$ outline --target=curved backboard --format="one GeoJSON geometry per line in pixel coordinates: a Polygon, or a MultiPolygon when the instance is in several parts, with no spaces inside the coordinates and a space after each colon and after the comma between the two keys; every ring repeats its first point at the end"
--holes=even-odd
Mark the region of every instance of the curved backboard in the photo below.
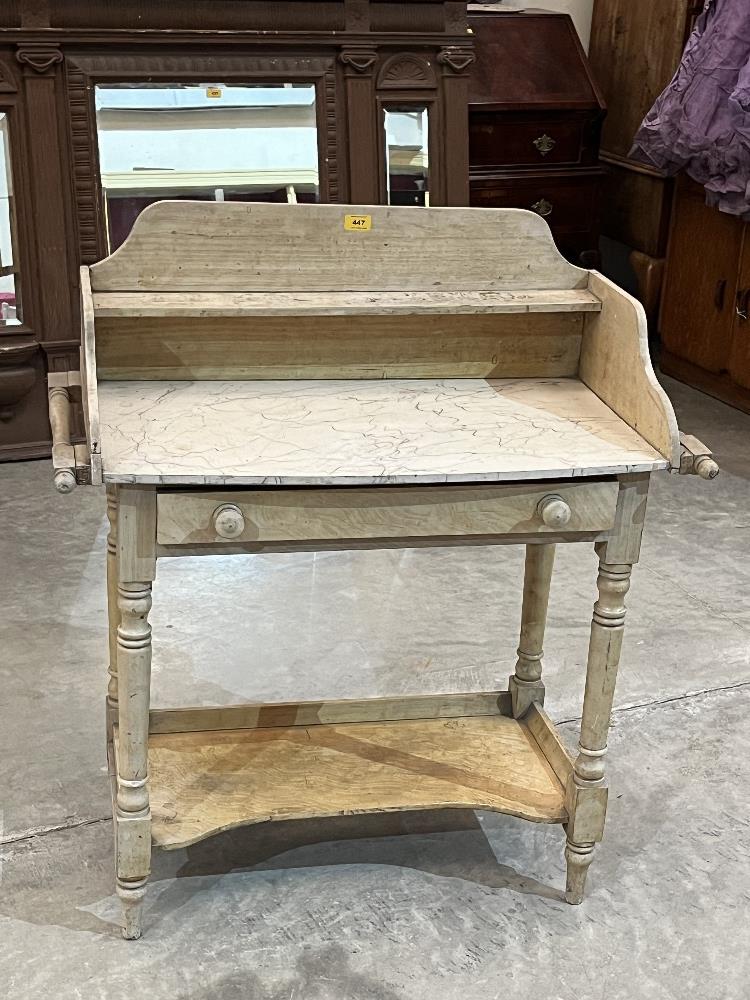
{"type": "Polygon", "coordinates": [[[569,264],[557,250],[546,222],[533,212],[513,209],[494,209],[232,203],[168,201],[152,204],[139,216],[126,242],[107,259],[91,267],[92,291],[320,291],[573,289],[587,286],[588,272],[569,264]]]}

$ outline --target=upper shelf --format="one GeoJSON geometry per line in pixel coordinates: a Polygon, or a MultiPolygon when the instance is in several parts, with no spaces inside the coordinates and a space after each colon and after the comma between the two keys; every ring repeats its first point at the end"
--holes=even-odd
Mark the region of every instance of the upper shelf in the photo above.
{"type": "Polygon", "coordinates": [[[601,310],[601,300],[585,289],[564,289],[560,290],[492,291],[394,291],[240,292],[193,293],[187,292],[97,292],[93,299],[96,316],[103,318],[128,317],[240,317],[306,315],[311,316],[515,313],[568,312],[597,312],[601,310]]]}

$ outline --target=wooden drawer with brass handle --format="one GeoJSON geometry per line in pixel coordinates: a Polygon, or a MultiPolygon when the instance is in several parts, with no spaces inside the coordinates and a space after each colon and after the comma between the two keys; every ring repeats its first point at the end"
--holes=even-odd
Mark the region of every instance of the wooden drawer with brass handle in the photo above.
{"type": "Polygon", "coordinates": [[[605,175],[605,171],[599,167],[569,173],[561,170],[530,172],[515,171],[495,175],[478,174],[470,176],[470,200],[472,205],[479,207],[509,207],[531,209],[546,219],[556,236],[562,232],[584,230],[591,225],[596,199],[592,207],[592,193],[605,175]]]}
{"type": "Polygon", "coordinates": [[[546,115],[506,115],[490,112],[474,112],[470,119],[470,163],[476,167],[537,167],[541,165],[578,165],[586,162],[588,149],[596,146],[587,135],[591,130],[590,122],[586,117],[576,118],[568,114],[564,116],[546,115]]]}
{"type": "Polygon", "coordinates": [[[183,491],[159,492],[157,503],[157,542],[164,546],[234,543],[259,545],[300,541],[347,539],[475,537],[509,534],[533,534],[569,532],[596,533],[613,527],[618,490],[617,481],[553,482],[548,484],[468,485],[421,487],[387,487],[332,489],[241,490],[224,493],[183,491]]]}

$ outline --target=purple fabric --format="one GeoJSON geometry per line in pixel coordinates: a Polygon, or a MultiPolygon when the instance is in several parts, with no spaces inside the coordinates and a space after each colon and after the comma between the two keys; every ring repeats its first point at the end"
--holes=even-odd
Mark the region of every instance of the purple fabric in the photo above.
{"type": "Polygon", "coordinates": [[[645,118],[634,140],[631,157],[672,173],[684,168],[689,175],[706,187],[708,204],[750,220],[750,0],[708,0],[688,42],[676,75],[645,118]]]}

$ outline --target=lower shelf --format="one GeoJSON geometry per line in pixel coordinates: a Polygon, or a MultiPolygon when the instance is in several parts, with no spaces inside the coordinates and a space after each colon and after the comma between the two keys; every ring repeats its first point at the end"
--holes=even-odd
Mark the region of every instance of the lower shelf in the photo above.
{"type": "Polygon", "coordinates": [[[463,718],[448,718],[155,734],[148,741],[153,844],[166,849],[182,848],[220,831],[265,821],[432,808],[461,807],[498,811],[541,823],[566,822],[563,787],[525,722],[498,715],[463,718]]]}

